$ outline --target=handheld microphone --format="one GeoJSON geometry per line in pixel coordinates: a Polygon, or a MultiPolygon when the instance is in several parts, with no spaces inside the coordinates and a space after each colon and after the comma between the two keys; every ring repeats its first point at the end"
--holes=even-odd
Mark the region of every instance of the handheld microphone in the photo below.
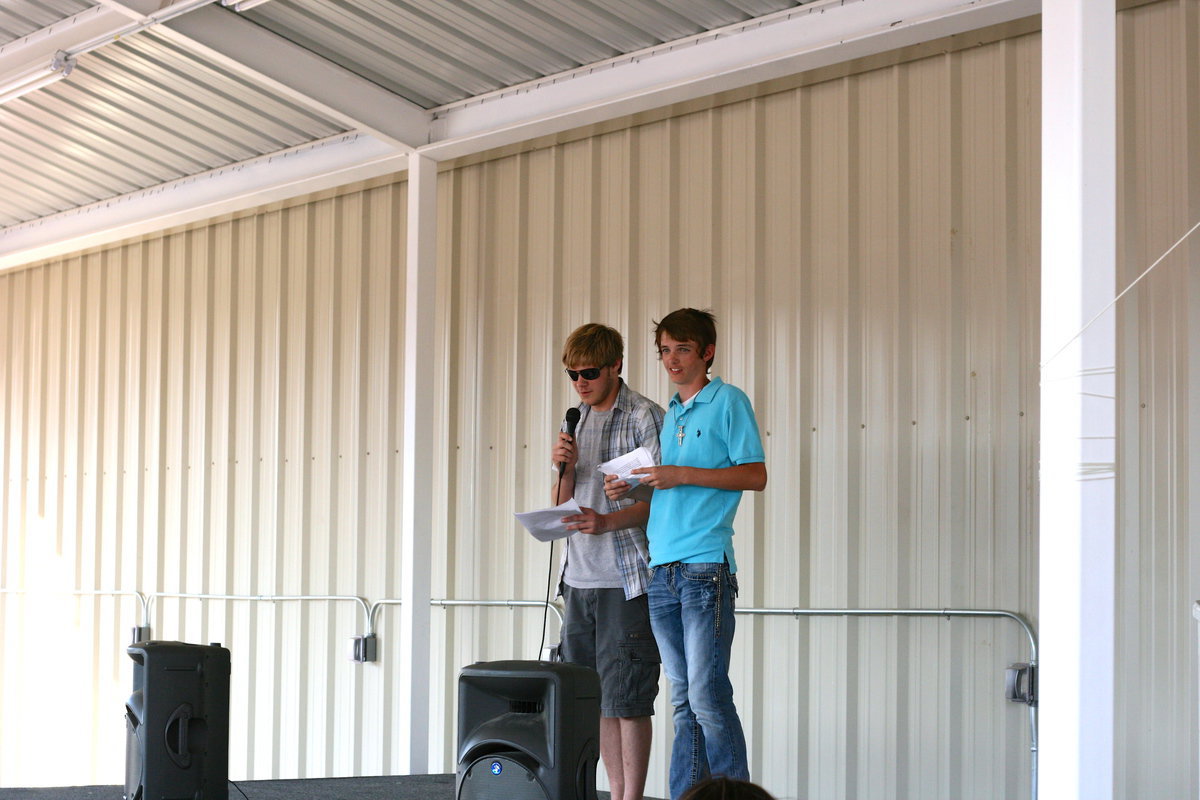
{"type": "MultiPolygon", "coordinates": [[[[565,418],[565,433],[573,439],[574,439],[577,426],[581,416],[579,409],[573,406],[566,411],[565,418]]],[[[558,470],[560,477],[564,474],[565,467],[565,463],[561,462],[558,465],[558,470]]]]}

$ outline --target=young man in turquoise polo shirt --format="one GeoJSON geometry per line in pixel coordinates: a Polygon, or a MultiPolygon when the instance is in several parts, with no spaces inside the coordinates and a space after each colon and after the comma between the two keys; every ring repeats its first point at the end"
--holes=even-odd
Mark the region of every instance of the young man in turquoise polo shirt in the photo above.
{"type": "MultiPolygon", "coordinates": [[[[673,312],[656,325],[655,339],[660,359],[677,391],[664,418],[660,439],[661,466],[637,469],[642,483],[654,488],[647,529],[652,575],[648,593],[651,622],[671,688],[675,731],[669,777],[671,798],[678,799],[691,785],[712,775],[749,780],[745,740],[728,675],[734,628],[734,598],[738,590],[733,543],[733,523],[743,490],[762,491],[768,477],[757,423],[749,398],[739,389],[707,374],[715,356],[716,330],[713,314],[686,307],[673,312]]],[[[615,495],[628,488],[610,479],[608,488],[615,495]]]]}

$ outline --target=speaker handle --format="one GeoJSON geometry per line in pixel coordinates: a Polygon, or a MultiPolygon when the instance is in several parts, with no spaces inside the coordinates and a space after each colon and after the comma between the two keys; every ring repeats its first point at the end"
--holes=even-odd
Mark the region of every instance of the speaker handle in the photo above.
{"type": "Polygon", "coordinates": [[[167,721],[164,730],[164,734],[167,752],[172,761],[179,767],[185,769],[189,768],[191,760],[188,741],[189,724],[191,717],[191,704],[185,703],[175,709],[167,721]],[[172,726],[176,727],[175,732],[172,736],[172,726]]]}

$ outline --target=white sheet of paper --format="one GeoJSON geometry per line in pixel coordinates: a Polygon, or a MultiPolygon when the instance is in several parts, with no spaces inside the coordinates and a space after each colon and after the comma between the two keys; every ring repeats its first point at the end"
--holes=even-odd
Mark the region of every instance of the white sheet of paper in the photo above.
{"type": "Polygon", "coordinates": [[[525,512],[515,512],[514,516],[529,532],[537,540],[547,542],[568,537],[576,532],[566,528],[565,524],[560,521],[562,517],[580,514],[581,508],[575,499],[571,499],[555,507],[525,512]]]}
{"type": "Polygon", "coordinates": [[[632,474],[632,470],[637,468],[655,466],[652,455],[648,448],[641,446],[626,454],[613,459],[596,467],[603,475],[615,475],[622,480],[627,482],[632,487],[638,486],[641,480],[639,475],[632,474]]]}

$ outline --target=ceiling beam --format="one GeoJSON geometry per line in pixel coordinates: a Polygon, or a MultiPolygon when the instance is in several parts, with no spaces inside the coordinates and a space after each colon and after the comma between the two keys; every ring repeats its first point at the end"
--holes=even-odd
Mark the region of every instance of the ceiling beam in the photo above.
{"type": "Polygon", "coordinates": [[[433,141],[419,151],[442,161],[657,108],[1039,14],[1041,0],[860,0],[820,0],[793,9],[525,84],[434,110],[433,141]]]}
{"type": "Polygon", "coordinates": [[[0,272],[57,256],[306,194],[407,169],[407,158],[392,147],[364,134],[344,134],[115,198],[0,230],[0,272]]]}
{"type": "Polygon", "coordinates": [[[58,52],[64,52],[70,56],[76,56],[99,49],[120,39],[193,11],[217,1],[211,0],[96,0],[99,4],[12,41],[0,45],[0,87],[12,73],[23,71],[28,65],[39,66],[49,62],[58,52]]]}
{"type": "Polygon", "coordinates": [[[295,102],[323,113],[347,127],[367,133],[406,153],[429,141],[430,112],[302,47],[298,46],[229,10],[214,6],[207,6],[168,22],[156,30],[159,34],[225,69],[267,86],[272,91],[295,102]]]}
{"type": "Polygon", "coordinates": [[[434,115],[220,7],[204,6],[155,29],[254,81],[266,81],[276,91],[375,137],[346,135],[0,230],[0,270],[133,236],[404,169],[408,161],[399,154],[415,150],[434,161],[460,157],[724,91],[1032,16],[1040,12],[1039,0],[877,0],[821,0],[768,17],[438,109],[434,115]]]}
{"type": "Polygon", "coordinates": [[[59,52],[66,52],[73,55],[82,50],[93,49],[96,43],[108,41],[145,19],[141,12],[151,10],[152,0],[143,0],[138,9],[124,4],[121,10],[105,5],[95,6],[23,37],[0,46],[0,88],[19,80],[22,75],[48,66],[59,52]],[[131,18],[135,13],[141,18],[131,18]]]}
{"type": "Polygon", "coordinates": [[[99,0],[100,4],[15,40],[0,45],[0,104],[69,75],[79,56],[95,51],[115,42],[215,2],[217,0],[99,0]]]}
{"type": "Polygon", "coordinates": [[[135,21],[146,21],[163,9],[164,3],[159,0],[95,0],[99,5],[107,7],[122,14],[135,21]]]}

